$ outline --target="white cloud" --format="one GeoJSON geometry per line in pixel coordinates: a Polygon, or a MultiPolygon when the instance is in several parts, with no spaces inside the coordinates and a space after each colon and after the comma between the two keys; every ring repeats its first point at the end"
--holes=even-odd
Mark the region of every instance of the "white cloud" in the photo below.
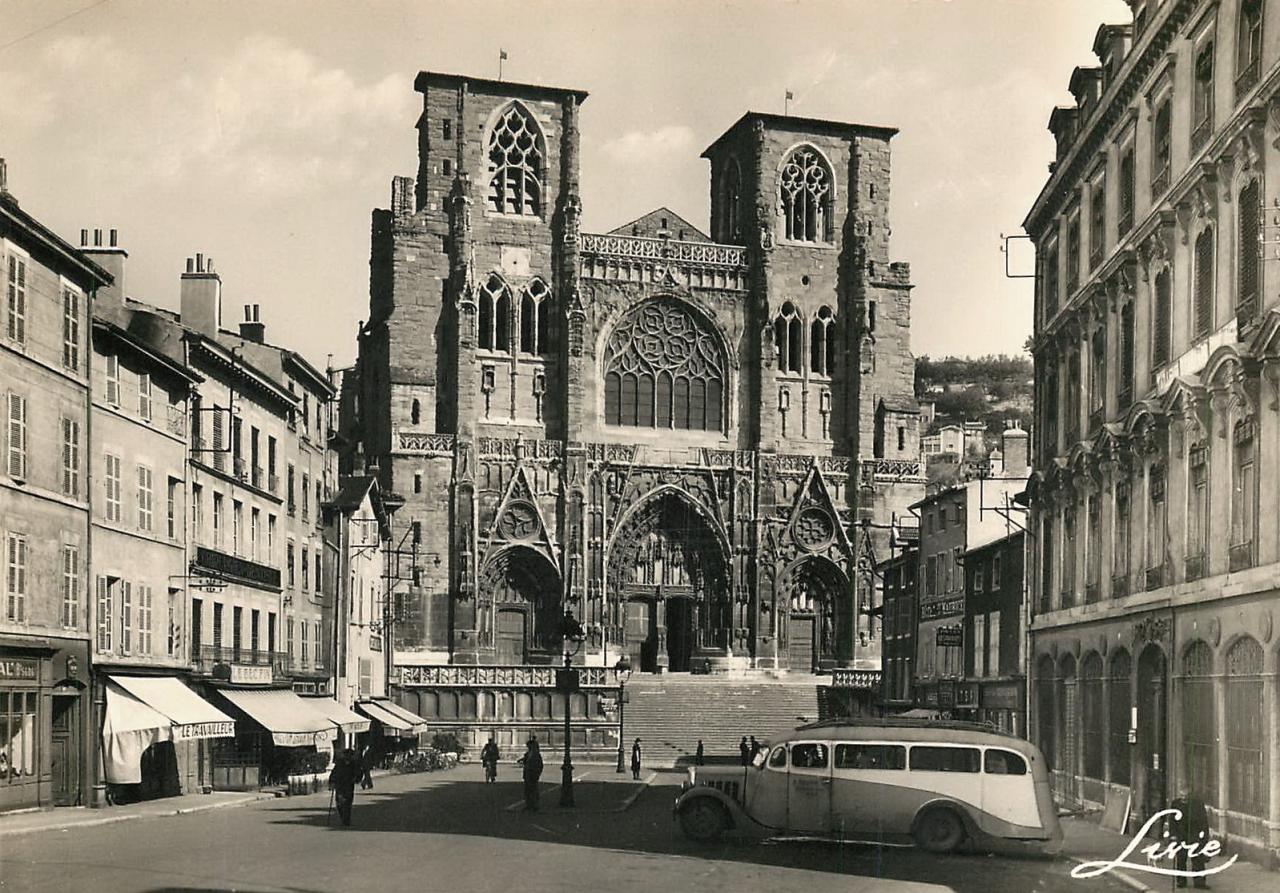
{"type": "Polygon", "coordinates": [[[686,126],[668,125],[651,131],[631,131],[607,141],[602,147],[605,154],[614,161],[621,163],[636,163],[651,162],[659,157],[685,154],[692,147],[694,134],[691,128],[686,126]]]}

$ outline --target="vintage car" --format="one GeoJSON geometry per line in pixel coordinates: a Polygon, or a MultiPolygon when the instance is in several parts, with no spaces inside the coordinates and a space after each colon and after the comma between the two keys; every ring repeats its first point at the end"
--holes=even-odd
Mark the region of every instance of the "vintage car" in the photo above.
{"type": "Polygon", "coordinates": [[[1044,757],[1033,744],[977,723],[885,719],[853,722],[825,722],[802,727],[761,749],[751,766],[693,766],[674,807],[683,834],[698,841],[713,841],[728,833],[764,836],[807,836],[914,843],[931,852],[949,852],[966,840],[980,841],[998,838],[1042,842],[1044,850],[1055,851],[1063,840],[1044,757]]]}

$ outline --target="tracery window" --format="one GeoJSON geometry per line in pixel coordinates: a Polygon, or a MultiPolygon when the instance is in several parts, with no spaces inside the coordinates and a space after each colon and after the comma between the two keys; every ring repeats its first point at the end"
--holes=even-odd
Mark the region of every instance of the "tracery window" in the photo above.
{"type": "Polygon", "coordinates": [[[715,431],[724,430],[725,356],[709,326],[678,301],[658,299],[641,305],[622,319],[607,340],[604,365],[606,423],[610,425],[715,431]]]}
{"type": "Polygon", "coordinates": [[[544,160],[543,136],[532,118],[520,105],[512,104],[505,109],[491,130],[488,141],[489,181],[488,199],[490,210],[500,213],[527,216],[536,216],[542,213],[542,180],[544,160]]]}
{"type": "Polygon", "coordinates": [[[546,352],[551,346],[549,329],[552,312],[550,304],[550,291],[542,279],[534,279],[525,288],[521,299],[520,318],[520,348],[521,353],[538,354],[546,352]]]}
{"type": "Polygon", "coordinates": [[[832,240],[831,223],[832,175],[818,152],[814,148],[800,147],[792,153],[782,167],[780,187],[780,205],[784,219],[785,239],[813,242],[832,240]]]}
{"type": "Polygon", "coordinates": [[[480,291],[478,344],[480,348],[497,351],[510,351],[511,291],[499,275],[493,274],[480,291]]]}
{"type": "Polygon", "coordinates": [[[798,311],[791,302],[784,302],[780,312],[775,321],[775,339],[778,361],[779,371],[798,373],[802,372],[802,325],[798,311]]]}
{"type": "Polygon", "coordinates": [[[730,242],[738,240],[741,236],[740,206],[741,196],[741,176],[739,166],[736,159],[730,158],[723,172],[722,205],[722,238],[730,242]]]}
{"type": "Polygon", "coordinates": [[[819,310],[811,325],[810,351],[811,371],[816,374],[833,375],[835,368],[835,338],[834,315],[829,307],[823,306],[819,310]]]}

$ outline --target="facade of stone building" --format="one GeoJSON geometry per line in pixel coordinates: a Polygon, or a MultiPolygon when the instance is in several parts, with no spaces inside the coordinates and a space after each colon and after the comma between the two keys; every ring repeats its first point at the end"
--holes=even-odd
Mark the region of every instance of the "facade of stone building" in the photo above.
{"type": "Polygon", "coordinates": [[[1208,802],[1213,823],[1237,847],[1280,852],[1280,709],[1277,705],[1276,568],[1280,558],[1276,386],[1280,311],[1274,286],[1278,166],[1275,110],[1280,81],[1280,4],[1271,0],[1133,2],[1133,22],[1100,27],[1094,44],[1100,66],[1075,70],[1070,83],[1076,104],[1054,110],[1049,123],[1057,141],[1057,159],[1024,224],[1038,255],[1034,346],[1038,421],[1032,520],[1031,729],[1056,768],[1055,790],[1070,799],[1098,803],[1129,796],[1141,817],[1163,807],[1185,781],[1208,802]]]}
{"type": "Polygon", "coordinates": [[[868,612],[874,594],[867,562],[860,582],[856,555],[885,540],[885,530],[858,521],[885,521],[920,495],[907,265],[889,261],[889,129],[748,112],[710,146],[711,239],[663,208],[607,234],[582,233],[578,165],[581,92],[422,72],[418,174],[393,181],[392,208],[373,212],[370,319],[363,325],[342,415],[356,450],[346,464],[375,470],[385,491],[403,499],[392,540],[419,524],[423,560],[396,585],[395,649],[407,704],[435,684],[440,664],[543,665],[560,661],[560,617],[570,609],[588,631],[578,660],[608,669],[623,655],[641,671],[879,667],[879,631],[868,612]]]}
{"type": "Polygon", "coordinates": [[[96,479],[87,460],[90,374],[89,345],[91,302],[96,291],[111,280],[107,273],[25,211],[5,188],[4,163],[0,158],[0,264],[4,265],[0,314],[0,396],[4,411],[3,461],[0,465],[0,600],[0,810],[89,804],[94,766],[92,703],[90,684],[89,496],[96,479]]]}
{"type": "Polygon", "coordinates": [[[994,542],[970,549],[964,554],[965,592],[964,630],[964,679],[957,685],[956,706],[959,716],[990,723],[1003,731],[1027,738],[1025,673],[1023,640],[1025,636],[1024,605],[1025,532],[1020,528],[1021,519],[1014,531],[994,542]]]}

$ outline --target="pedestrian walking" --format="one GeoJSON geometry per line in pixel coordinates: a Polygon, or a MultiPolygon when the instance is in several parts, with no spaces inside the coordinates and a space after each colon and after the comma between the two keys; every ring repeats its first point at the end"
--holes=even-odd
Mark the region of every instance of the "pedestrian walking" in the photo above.
{"type": "Polygon", "coordinates": [[[741,765],[745,766],[749,765],[751,757],[751,749],[746,736],[743,736],[740,743],[740,759],[741,765]]]}
{"type": "Polygon", "coordinates": [[[524,787],[525,807],[526,811],[537,811],[539,803],[539,781],[543,768],[543,762],[536,737],[531,737],[527,743],[526,753],[517,761],[522,766],[524,787]]]}
{"type": "Polygon", "coordinates": [[[485,771],[485,777],[486,783],[491,783],[496,782],[497,774],[497,764],[499,760],[499,750],[494,738],[491,736],[483,748],[481,754],[481,761],[485,771]]]}
{"type": "MultiPolygon", "coordinates": [[[[1170,808],[1180,811],[1181,819],[1169,816],[1167,832],[1171,839],[1180,843],[1195,845],[1201,851],[1211,838],[1209,820],[1205,804],[1191,789],[1185,781],[1180,787],[1180,796],[1171,801],[1170,808]]],[[[1175,869],[1180,872],[1186,871],[1188,859],[1187,848],[1179,848],[1175,856],[1175,869]]],[[[1190,860],[1192,872],[1204,871],[1206,864],[1206,857],[1198,851],[1190,860]]],[[[1202,876],[1193,879],[1193,886],[1197,888],[1208,888],[1206,878],[1202,876]]],[[[1186,888],[1187,877],[1176,877],[1176,887],[1186,888]]]]}
{"type": "Polygon", "coordinates": [[[360,760],[361,773],[360,786],[362,790],[368,790],[372,789],[374,785],[371,774],[374,758],[372,745],[366,745],[362,753],[360,760]]]}
{"type": "Polygon", "coordinates": [[[361,769],[357,756],[350,747],[342,751],[335,760],[334,766],[329,777],[329,785],[336,801],[337,809],[343,825],[347,827],[351,825],[354,788],[361,775],[361,769]]]}
{"type": "Polygon", "coordinates": [[[704,745],[702,739],[698,739],[695,756],[695,765],[699,766],[704,765],[704,745]]]}
{"type": "Polygon", "coordinates": [[[631,752],[631,768],[634,780],[639,780],[642,761],[641,739],[636,737],[631,752]]]}

